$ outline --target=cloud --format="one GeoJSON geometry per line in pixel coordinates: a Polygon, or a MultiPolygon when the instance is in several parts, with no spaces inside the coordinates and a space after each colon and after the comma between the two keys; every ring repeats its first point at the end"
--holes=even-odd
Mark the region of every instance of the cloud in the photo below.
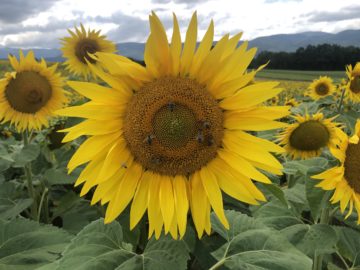
{"type": "Polygon", "coordinates": [[[23,21],[41,12],[49,9],[53,4],[60,0],[4,0],[0,0],[0,22],[7,23],[15,23],[23,21]]]}
{"type": "Polygon", "coordinates": [[[279,2],[300,2],[303,0],[265,0],[264,4],[265,3],[270,4],[272,3],[279,2]]]}
{"type": "Polygon", "coordinates": [[[360,18],[359,13],[360,15],[360,5],[354,5],[352,6],[348,6],[341,9],[337,11],[332,12],[326,11],[314,12],[305,14],[304,17],[307,17],[308,21],[313,22],[332,22],[348,20],[353,19],[358,19],[360,18]]]}

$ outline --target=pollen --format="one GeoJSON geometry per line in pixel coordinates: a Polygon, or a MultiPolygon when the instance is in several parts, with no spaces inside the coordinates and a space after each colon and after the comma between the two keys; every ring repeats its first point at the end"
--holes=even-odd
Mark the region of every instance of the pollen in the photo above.
{"type": "Polygon", "coordinates": [[[38,73],[33,71],[23,71],[16,74],[16,78],[11,79],[5,90],[5,96],[12,108],[19,112],[33,114],[43,108],[51,97],[52,93],[52,88],[48,80],[44,77],[38,73]]]}
{"type": "Polygon", "coordinates": [[[145,84],[134,94],[125,111],[124,124],[124,136],[129,148],[135,159],[148,169],[166,175],[187,175],[199,169],[217,156],[217,150],[221,145],[223,134],[223,113],[217,102],[207,90],[206,87],[189,78],[170,77],[166,76],[145,84]]]}

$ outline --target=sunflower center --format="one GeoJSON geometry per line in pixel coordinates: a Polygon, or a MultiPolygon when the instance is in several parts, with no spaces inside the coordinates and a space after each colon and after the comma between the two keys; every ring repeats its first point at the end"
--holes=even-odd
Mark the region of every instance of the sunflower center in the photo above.
{"type": "Polygon", "coordinates": [[[83,63],[86,64],[86,60],[93,64],[96,63],[96,60],[90,57],[89,54],[93,54],[100,50],[100,48],[96,40],[88,39],[90,38],[86,38],[81,40],[76,44],[75,50],[75,54],[78,59],[83,63]]]}
{"type": "Polygon", "coordinates": [[[351,187],[358,193],[360,193],[360,144],[352,144],[350,143],[347,148],[346,152],[346,156],[344,164],[344,177],[350,186],[351,187]]]}
{"type": "Polygon", "coordinates": [[[360,91],[360,75],[357,75],[351,80],[350,85],[350,90],[354,93],[359,93],[360,91]]]}
{"type": "Polygon", "coordinates": [[[322,124],[319,121],[312,120],[301,123],[291,134],[289,140],[291,146],[298,150],[307,151],[316,151],[327,145],[328,141],[329,143],[330,135],[328,129],[322,124]]]}
{"type": "Polygon", "coordinates": [[[52,93],[52,89],[50,84],[48,80],[44,77],[38,73],[34,71],[24,71],[16,74],[16,78],[11,79],[6,87],[5,92],[5,96],[12,108],[19,112],[26,113],[35,113],[45,106],[48,101],[51,97],[52,93]]]}
{"type": "Polygon", "coordinates": [[[317,85],[316,88],[316,93],[319,95],[327,95],[329,91],[329,89],[327,85],[322,83],[321,83],[317,85]]]}
{"type": "Polygon", "coordinates": [[[124,122],[124,137],[132,154],[138,162],[142,164],[145,168],[161,174],[170,175],[187,175],[199,169],[216,157],[218,148],[221,144],[223,135],[223,114],[217,103],[204,86],[189,78],[163,77],[145,84],[134,94],[125,111],[124,122]]]}

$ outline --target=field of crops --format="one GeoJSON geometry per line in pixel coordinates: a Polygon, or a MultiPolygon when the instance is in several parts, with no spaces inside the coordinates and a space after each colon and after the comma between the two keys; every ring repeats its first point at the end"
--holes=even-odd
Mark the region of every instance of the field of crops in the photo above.
{"type": "Polygon", "coordinates": [[[39,62],[32,53],[0,61],[0,201],[0,270],[118,270],[122,269],[179,270],[251,269],[256,270],[321,270],[360,269],[360,64],[339,72],[277,70],[249,71],[243,61],[252,55],[242,45],[236,49],[233,40],[226,40],[212,48],[209,41],[192,54],[196,44],[185,43],[183,54],[180,58],[181,40],[173,39],[170,48],[160,22],[154,13],[150,17],[152,33],[145,55],[148,65],[144,67],[114,53],[115,45],[96,32],[88,32],[81,26],[65,41],[64,58],[69,60],[55,68],[53,63],[39,62]],[[98,39],[108,51],[99,51],[98,39]]]}

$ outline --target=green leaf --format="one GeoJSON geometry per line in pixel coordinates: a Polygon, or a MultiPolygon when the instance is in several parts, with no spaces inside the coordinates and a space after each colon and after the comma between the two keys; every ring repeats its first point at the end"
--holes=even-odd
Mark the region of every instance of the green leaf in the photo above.
{"type": "Polygon", "coordinates": [[[143,254],[138,254],[134,252],[131,244],[124,243],[122,229],[119,223],[115,221],[110,224],[105,225],[103,219],[100,219],[87,226],[73,239],[71,244],[66,249],[63,254],[63,258],[59,262],[59,266],[57,270],[115,270],[133,269],[166,270],[170,269],[175,270],[186,269],[187,261],[189,258],[186,244],[182,241],[176,241],[168,237],[161,237],[158,241],[152,238],[148,243],[143,254]]]}
{"type": "Polygon", "coordinates": [[[284,172],[287,174],[296,174],[296,172],[298,172],[304,175],[306,175],[311,168],[315,167],[324,168],[326,167],[328,163],[327,159],[320,157],[316,157],[314,158],[303,160],[299,160],[289,161],[283,164],[284,168],[284,172]]]}
{"type": "Polygon", "coordinates": [[[19,151],[15,152],[13,158],[14,158],[14,162],[13,167],[23,167],[28,163],[34,160],[39,156],[40,152],[40,146],[35,144],[28,144],[30,145],[25,146],[19,151]]]}
{"type": "Polygon", "coordinates": [[[305,182],[306,192],[306,196],[311,213],[312,216],[315,222],[320,218],[321,210],[323,209],[329,204],[330,192],[324,191],[324,190],[315,186],[320,182],[309,177],[307,177],[305,182]]]}
{"type": "Polygon", "coordinates": [[[38,268],[43,265],[49,264],[59,258],[61,253],[72,237],[63,230],[57,228],[49,225],[41,225],[35,222],[24,219],[16,219],[11,221],[6,221],[0,220],[0,270],[30,270],[38,268]]]}
{"type": "Polygon", "coordinates": [[[226,215],[229,219],[230,229],[226,234],[212,214],[213,229],[226,239],[227,243],[211,254],[219,260],[215,267],[223,265],[231,269],[266,269],[283,270],[287,269],[298,270],[304,270],[311,269],[312,261],[306,256],[299,251],[278,231],[271,229],[260,223],[255,219],[233,211],[226,211],[226,215]]]}
{"type": "Polygon", "coordinates": [[[22,212],[26,209],[31,206],[33,200],[29,198],[18,198],[18,196],[16,188],[14,183],[10,182],[5,182],[7,183],[3,183],[0,187],[0,219],[5,219],[3,220],[12,219],[16,217],[22,212]]]}
{"type": "Polygon", "coordinates": [[[282,229],[288,226],[291,226],[295,224],[299,224],[301,221],[300,217],[298,217],[296,212],[292,205],[288,208],[283,205],[284,204],[277,200],[275,201],[271,201],[263,205],[259,208],[254,208],[256,209],[253,213],[254,217],[259,221],[266,225],[266,226],[271,227],[277,229],[282,229]]]}
{"type": "Polygon", "coordinates": [[[74,184],[75,180],[76,180],[76,176],[67,174],[65,170],[66,169],[51,168],[47,170],[46,170],[44,174],[44,176],[45,180],[48,185],[59,185],[74,184]]]}
{"type": "Polygon", "coordinates": [[[339,240],[337,244],[338,249],[341,255],[351,261],[355,261],[356,257],[360,250],[360,232],[354,230],[350,228],[344,227],[335,227],[336,231],[337,231],[339,236],[339,240]]]}
{"type": "Polygon", "coordinates": [[[331,226],[324,224],[318,224],[310,225],[302,224],[299,224],[285,228],[281,231],[283,235],[287,237],[290,242],[307,255],[313,257],[317,254],[329,254],[334,252],[334,248],[338,240],[336,232],[331,226]]]}
{"type": "Polygon", "coordinates": [[[265,184],[261,186],[264,187],[266,189],[273,195],[281,202],[287,207],[289,206],[288,203],[287,198],[286,200],[285,195],[282,189],[278,186],[274,184],[265,184]]]}

